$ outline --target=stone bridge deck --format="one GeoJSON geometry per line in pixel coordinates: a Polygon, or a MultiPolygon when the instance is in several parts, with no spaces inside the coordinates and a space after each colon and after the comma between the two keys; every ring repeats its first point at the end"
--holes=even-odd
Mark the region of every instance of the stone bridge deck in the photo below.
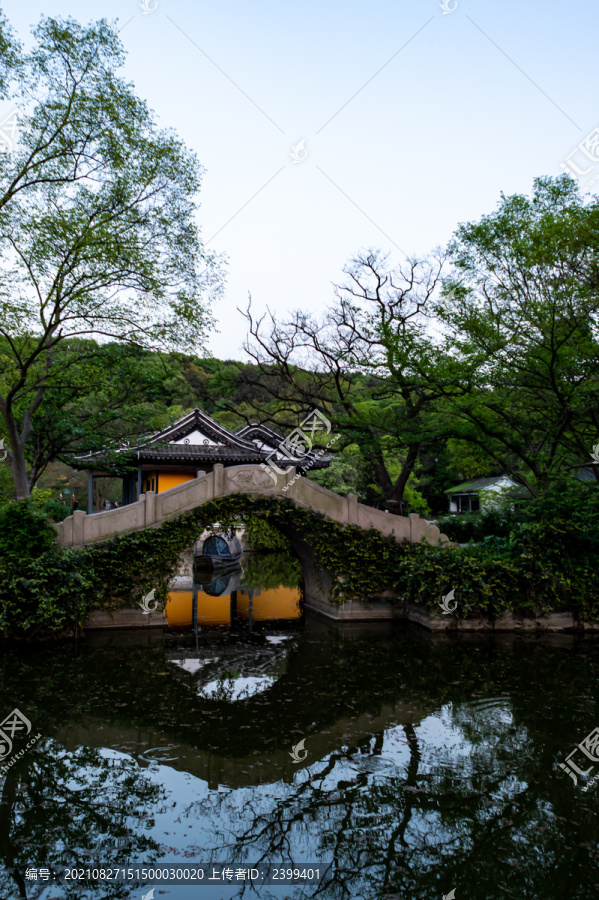
{"type": "Polygon", "coordinates": [[[359,503],[356,495],[340,496],[301,476],[291,484],[296,474],[295,469],[288,469],[287,481],[281,476],[275,484],[270,476],[258,465],[245,465],[224,468],[222,464],[215,464],[214,471],[158,494],[151,491],[141,495],[137,501],[127,506],[90,515],[79,509],[57,526],[60,545],[67,547],[82,547],[91,543],[108,540],[113,536],[157,526],[214,499],[237,493],[288,498],[301,507],[315,511],[342,525],[355,525],[366,530],[372,528],[399,541],[419,542],[423,539],[432,544],[446,543],[449,539],[434,525],[428,523],[417,514],[398,516],[359,503]]]}

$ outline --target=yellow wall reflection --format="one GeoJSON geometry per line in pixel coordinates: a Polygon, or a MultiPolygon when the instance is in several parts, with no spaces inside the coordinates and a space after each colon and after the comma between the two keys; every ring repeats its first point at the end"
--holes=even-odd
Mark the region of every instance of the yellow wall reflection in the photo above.
{"type": "MultiPolygon", "coordinates": [[[[216,625],[225,625],[230,623],[230,596],[216,597],[198,591],[198,620],[199,624],[216,625]]],[[[174,627],[188,626],[191,624],[193,595],[192,591],[187,590],[173,591],[169,593],[165,609],[165,613],[169,626],[174,627]]]]}
{"type": "MultiPolygon", "coordinates": [[[[281,619],[290,620],[299,619],[301,615],[300,604],[300,591],[296,588],[280,587],[276,589],[253,592],[252,617],[255,621],[262,620],[281,619]]],[[[231,595],[215,597],[198,590],[198,624],[203,625],[229,625],[231,620],[231,595]]],[[[170,627],[185,627],[191,624],[192,614],[193,592],[189,590],[178,590],[169,592],[164,614],[170,627]]],[[[237,591],[236,615],[243,621],[249,621],[249,593],[237,591]]]]}
{"type": "MultiPolygon", "coordinates": [[[[257,620],[280,619],[298,619],[300,615],[300,589],[280,587],[276,589],[257,591],[253,592],[253,618],[257,620]]],[[[237,612],[239,617],[245,620],[249,619],[249,596],[248,592],[238,591],[237,596],[237,612]]]]}

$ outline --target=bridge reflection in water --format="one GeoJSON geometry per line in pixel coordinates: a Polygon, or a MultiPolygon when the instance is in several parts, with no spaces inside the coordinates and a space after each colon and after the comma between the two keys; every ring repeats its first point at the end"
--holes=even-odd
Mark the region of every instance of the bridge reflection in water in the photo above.
{"type": "Polygon", "coordinates": [[[240,562],[208,572],[198,570],[194,565],[191,580],[180,577],[168,596],[164,613],[171,628],[191,630],[192,645],[181,643],[166,653],[168,661],[193,676],[198,696],[229,702],[244,700],[269,689],[285,670],[288,655],[298,631],[293,627],[300,622],[302,615],[300,587],[288,576],[286,584],[273,585],[272,578],[257,579],[263,587],[256,587],[255,566],[243,569],[240,562]],[[201,631],[207,640],[198,641],[201,631]]]}
{"type": "MultiPolygon", "coordinates": [[[[570,742],[589,730],[589,711],[596,707],[599,644],[570,635],[530,637],[524,635],[432,634],[409,624],[336,622],[308,613],[300,624],[265,624],[250,635],[247,628],[201,628],[197,675],[174,662],[196,653],[193,630],[134,629],[92,631],[77,647],[67,641],[3,647],[0,661],[3,695],[26,712],[43,738],[13,766],[3,781],[0,811],[0,896],[73,900],[73,886],[57,881],[47,891],[41,882],[28,888],[23,876],[29,866],[131,866],[134,859],[170,866],[176,860],[297,865],[298,861],[335,861],[337,883],[317,894],[323,900],[442,897],[457,886],[456,897],[483,900],[506,898],[581,900],[597,896],[597,795],[577,789],[559,768],[570,742]],[[218,665],[237,667],[244,652],[243,672],[272,678],[269,689],[242,699],[212,692],[218,665]],[[290,750],[304,739],[307,758],[295,763],[290,750]]],[[[226,892],[211,886],[167,889],[178,900],[255,897],[242,886],[226,892]]],[[[299,900],[315,893],[301,886],[282,895],[299,900]]],[[[282,896],[267,889],[258,900],[282,896]]]]}

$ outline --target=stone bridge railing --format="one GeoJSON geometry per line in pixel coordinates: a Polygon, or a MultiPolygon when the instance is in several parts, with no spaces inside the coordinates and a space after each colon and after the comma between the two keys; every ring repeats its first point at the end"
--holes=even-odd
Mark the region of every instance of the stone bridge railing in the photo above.
{"type": "Polygon", "coordinates": [[[64,547],[81,547],[94,542],[107,540],[116,535],[159,525],[216,498],[238,493],[289,498],[299,506],[321,513],[337,523],[356,525],[364,529],[373,528],[400,541],[420,542],[423,538],[431,544],[445,543],[449,540],[436,527],[413,513],[409,517],[397,516],[359,503],[356,495],[340,496],[303,477],[299,478],[285,490],[296,474],[295,469],[289,469],[287,481],[281,476],[276,485],[269,475],[257,465],[245,465],[225,468],[220,464],[215,464],[214,471],[158,494],[151,491],[142,494],[135,503],[116,509],[88,515],[79,509],[57,526],[59,541],[64,547]]]}

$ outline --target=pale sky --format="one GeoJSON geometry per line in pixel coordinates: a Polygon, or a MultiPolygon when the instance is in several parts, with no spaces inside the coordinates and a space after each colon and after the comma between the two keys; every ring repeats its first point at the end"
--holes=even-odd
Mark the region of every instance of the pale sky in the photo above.
{"type": "MultiPolygon", "coordinates": [[[[315,2],[143,0],[154,11],[144,14],[139,0],[6,0],[2,9],[24,40],[41,14],[117,21],[128,57],[125,73],[156,113],[160,125],[173,127],[206,166],[198,220],[205,243],[228,257],[227,293],[214,310],[221,331],[210,338],[209,347],[218,358],[241,358],[246,325],[236,308],[245,306],[249,290],[256,308],[320,310],[330,302],[344,262],[362,248],[381,247],[399,261],[403,254],[424,254],[446,243],[457,225],[492,211],[501,193],[529,192],[534,176],[562,173],[560,164],[599,123],[596,48],[599,7],[590,0],[570,0],[569,4],[536,0],[444,0],[451,11],[444,13],[437,0],[315,2]]],[[[579,153],[573,158],[582,170],[594,164],[579,153]]]]}

